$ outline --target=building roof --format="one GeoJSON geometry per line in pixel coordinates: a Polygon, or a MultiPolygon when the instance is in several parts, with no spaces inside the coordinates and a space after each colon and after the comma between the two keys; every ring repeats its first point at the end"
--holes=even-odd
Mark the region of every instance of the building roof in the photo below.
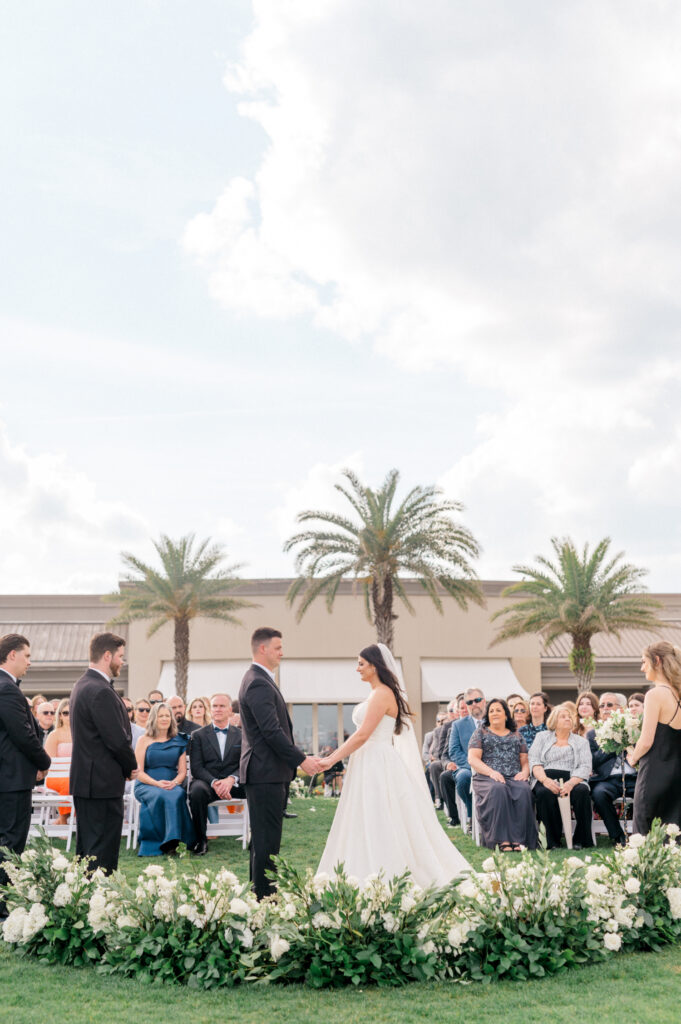
{"type": "MultiPolygon", "coordinates": [[[[619,637],[602,633],[596,634],[592,639],[591,645],[595,658],[610,661],[623,660],[640,660],[642,648],[662,639],[667,640],[676,646],[681,647],[681,620],[668,620],[659,632],[629,629],[622,630],[619,637]]],[[[572,646],[571,638],[567,635],[563,635],[549,645],[542,645],[540,654],[542,662],[550,660],[567,660],[572,646]]]]}
{"type": "MultiPolygon", "coordinates": [[[[23,634],[31,642],[31,659],[33,663],[87,664],[89,657],[89,643],[94,634],[107,631],[107,623],[99,622],[33,622],[9,623],[0,622],[0,637],[10,633],[23,634]]],[[[127,640],[127,626],[116,627],[116,633],[127,640]]]]}

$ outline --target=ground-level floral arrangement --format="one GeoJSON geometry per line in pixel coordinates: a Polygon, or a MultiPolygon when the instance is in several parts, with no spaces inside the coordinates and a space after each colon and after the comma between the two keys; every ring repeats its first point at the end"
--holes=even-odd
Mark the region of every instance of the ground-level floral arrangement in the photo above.
{"type": "Polygon", "coordinates": [[[44,962],[93,967],[101,972],[206,989],[243,983],[303,982],[314,987],[375,984],[396,985],[431,979],[487,982],[504,977],[518,980],[555,974],[574,965],[597,962],[621,950],[656,950],[681,937],[681,851],[678,827],[655,825],[648,837],[632,835],[626,847],[580,859],[572,856],[555,866],[546,855],[525,853],[519,861],[493,855],[484,862],[483,869],[443,888],[419,889],[407,875],[392,879],[377,875],[360,883],[340,869],[333,876],[302,874],[280,860],[278,896],[258,903],[246,885],[228,870],[183,874],[180,865],[148,865],[133,887],[121,876],[88,875],[84,862],[68,858],[39,836],[21,856],[11,855],[4,865],[12,884],[3,889],[10,912],[2,928],[3,941],[22,955],[32,955],[44,962]]]}

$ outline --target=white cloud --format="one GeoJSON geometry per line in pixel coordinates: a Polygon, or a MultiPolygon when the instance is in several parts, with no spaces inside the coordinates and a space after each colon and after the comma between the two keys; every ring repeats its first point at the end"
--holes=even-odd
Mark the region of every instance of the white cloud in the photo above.
{"type": "MultiPolygon", "coordinates": [[[[276,319],[304,316],[354,343],[369,344],[409,371],[438,365],[490,390],[477,424],[479,441],[441,475],[445,489],[468,504],[467,520],[485,544],[484,574],[508,576],[511,564],[546,549],[549,535],[569,532],[581,541],[609,534],[660,568],[660,545],[677,543],[678,531],[658,515],[681,495],[681,419],[676,398],[681,258],[678,183],[681,178],[681,83],[676,45],[681,29],[679,6],[620,3],[556,5],[489,3],[471,6],[436,1],[424,18],[422,4],[331,0],[316,4],[260,0],[239,66],[228,71],[227,86],[241,97],[241,112],[262,126],[269,144],[253,180],[231,180],[213,210],[189,223],[184,241],[209,274],[213,294],[225,307],[276,319]]],[[[294,488],[277,516],[282,537],[305,501],[294,488]]],[[[664,585],[679,585],[669,568],[664,585]]]]}
{"type": "Polygon", "coordinates": [[[119,475],[111,473],[111,494],[101,495],[85,474],[73,471],[62,454],[47,452],[31,455],[11,443],[0,423],[0,504],[3,543],[0,552],[0,589],[6,593],[38,593],[110,590],[116,586],[120,571],[120,551],[140,543],[148,537],[149,529],[143,518],[116,496],[120,483],[119,475]]]}
{"type": "Polygon", "coordinates": [[[274,510],[270,518],[275,530],[283,543],[301,527],[296,522],[297,515],[302,511],[313,510],[329,511],[352,516],[352,510],[346,498],[336,490],[335,484],[348,484],[341,477],[342,470],[346,468],[353,469],[362,479],[364,466],[362,452],[354,452],[334,464],[316,463],[303,478],[286,489],[282,503],[274,510]]]}

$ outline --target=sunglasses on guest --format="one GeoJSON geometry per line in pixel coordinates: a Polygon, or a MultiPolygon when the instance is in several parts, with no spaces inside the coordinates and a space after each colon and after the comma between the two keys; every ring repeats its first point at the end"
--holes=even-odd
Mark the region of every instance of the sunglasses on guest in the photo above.
{"type": "Polygon", "coordinates": [[[158,699],[150,700],[150,705],[156,705],[164,702],[162,701],[164,700],[158,699]]]}
{"type": "Polygon", "coordinates": [[[467,706],[470,706],[474,704],[479,704],[485,699],[481,697],[477,697],[479,698],[475,698],[467,700],[465,702],[467,706]]]}
{"type": "Polygon", "coordinates": [[[149,713],[151,709],[150,707],[139,707],[136,709],[138,713],[149,713]]]}
{"type": "Polygon", "coordinates": [[[599,709],[612,709],[618,706],[614,703],[610,702],[606,702],[604,703],[600,703],[599,705],[599,709]]]}

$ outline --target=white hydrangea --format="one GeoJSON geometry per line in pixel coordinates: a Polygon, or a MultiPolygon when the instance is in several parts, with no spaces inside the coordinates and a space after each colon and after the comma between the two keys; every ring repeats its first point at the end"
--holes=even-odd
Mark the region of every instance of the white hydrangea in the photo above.
{"type": "Polygon", "coordinates": [[[120,929],[127,927],[133,928],[137,926],[137,922],[131,915],[127,914],[121,914],[116,920],[116,926],[120,929]]]}
{"type": "Polygon", "coordinates": [[[247,916],[249,912],[249,906],[243,899],[236,897],[230,901],[229,908],[230,913],[236,915],[247,916]]]}
{"type": "Polygon", "coordinates": [[[53,866],[56,870],[63,871],[67,870],[69,868],[70,864],[69,860],[64,856],[59,853],[53,860],[53,866]]]}
{"type": "Polygon", "coordinates": [[[249,948],[253,945],[254,939],[254,933],[249,927],[245,927],[241,932],[241,943],[244,948],[249,948]]]}
{"type": "Polygon", "coordinates": [[[281,908],[279,912],[281,917],[285,920],[291,920],[296,917],[297,911],[295,904],[291,902],[285,902],[281,908]]]}
{"type": "Polygon", "coordinates": [[[495,861],[493,857],[487,857],[483,862],[482,867],[485,872],[491,872],[495,871],[496,867],[495,861]]]}
{"type": "Polygon", "coordinates": [[[407,914],[416,906],[417,902],[411,894],[406,893],[402,896],[401,903],[401,909],[402,913],[407,914]]]}
{"type": "Polygon", "coordinates": [[[60,907],[67,906],[71,901],[72,894],[69,886],[65,883],[62,883],[57,886],[53,896],[53,902],[55,906],[60,907]]]}
{"type": "Polygon", "coordinates": [[[178,916],[185,918],[196,927],[202,927],[205,923],[204,916],[199,911],[196,905],[184,903],[179,906],[177,912],[178,916]]]}
{"type": "Polygon", "coordinates": [[[173,906],[171,901],[161,896],[154,904],[153,911],[154,916],[158,919],[168,921],[172,919],[173,911],[173,906]]]}
{"type": "Polygon", "coordinates": [[[353,888],[358,889],[360,888],[360,881],[356,876],[352,875],[348,875],[346,880],[347,884],[353,888]]]}
{"type": "Polygon", "coordinates": [[[666,890],[666,895],[669,903],[671,916],[675,919],[681,918],[681,888],[677,887],[672,887],[666,890]]]}
{"type": "Polygon", "coordinates": [[[34,903],[40,902],[40,893],[36,885],[32,885],[27,888],[26,894],[27,898],[34,903]]]}
{"type": "Polygon", "coordinates": [[[387,912],[382,915],[382,921],[384,930],[389,933],[393,933],[397,931],[399,926],[398,922],[392,913],[387,912]]]}
{"type": "Polygon", "coordinates": [[[466,921],[462,921],[453,924],[449,930],[447,938],[450,945],[454,950],[459,951],[463,946],[471,929],[470,924],[466,921]]]}
{"type": "Polygon", "coordinates": [[[641,885],[640,880],[632,876],[631,876],[626,879],[624,887],[627,893],[632,894],[636,894],[640,891],[641,885]]]}
{"type": "Polygon", "coordinates": [[[327,913],[319,912],[313,916],[311,921],[312,927],[316,929],[329,928],[333,927],[333,922],[327,913]]]}
{"type": "Polygon", "coordinates": [[[639,861],[639,854],[637,849],[632,847],[626,847],[621,854],[621,858],[624,863],[629,866],[635,866],[639,861]]]}
{"type": "Polygon", "coordinates": [[[612,932],[607,932],[604,936],[604,945],[608,950],[615,951],[619,951],[621,947],[622,941],[621,937],[619,934],[612,932]]]}
{"type": "Polygon", "coordinates": [[[49,920],[44,907],[41,903],[34,903],[31,907],[24,921],[23,934],[23,941],[27,942],[32,938],[48,924],[49,920]]]}
{"type": "MultiPolygon", "coordinates": [[[[143,872],[146,876],[151,878],[156,877],[160,877],[164,876],[164,868],[159,865],[148,865],[143,872]]],[[[206,881],[208,876],[203,876],[206,877],[206,881]]]]}
{"type": "Polygon", "coordinates": [[[224,868],[222,868],[216,876],[216,883],[232,888],[239,885],[237,876],[232,872],[224,868]]]}
{"type": "Polygon", "coordinates": [[[430,940],[423,944],[421,948],[424,954],[429,955],[435,951],[435,943],[431,940],[430,940]]]}
{"type": "Polygon", "coordinates": [[[290,948],[290,943],[277,934],[273,934],[270,944],[270,950],[272,958],[276,963],[290,948]]]}
{"type": "Polygon", "coordinates": [[[72,871],[67,871],[64,876],[64,880],[67,885],[72,886],[76,883],[77,877],[76,872],[72,871]]]}
{"type": "Polygon", "coordinates": [[[478,894],[478,888],[470,877],[465,879],[458,887],[458,891],[462,896],[470,898],[477,898],[478,894]]]}
{"type": "Polygon", "coordinates": [[[667,836],[671,838],[675,838],[681,834],[681,829],[677,824],[671,823],[666,825],[665,831],[667,836]]]}
{"type": "Polygon", "coordinates": [[[569,856],[564,862],[567,867],[574,871],[584,867],[584,862],[580,858],[573,856],[569,856]]]}
{"type": "Polygon", "coordinates": [[[365,906],[360,913],[360,917],[361,923],[365,926],[369,926],[373,925],[375,919],[373,914],[371,908],[365,906]]]}
{"type": "Polygon", "coordinates": [[[6,943],[21,944],[23,940],[25,922],[28,916],[24,907],[18,907],[13,909],[3,923],[3,937],[6,943]]]}

